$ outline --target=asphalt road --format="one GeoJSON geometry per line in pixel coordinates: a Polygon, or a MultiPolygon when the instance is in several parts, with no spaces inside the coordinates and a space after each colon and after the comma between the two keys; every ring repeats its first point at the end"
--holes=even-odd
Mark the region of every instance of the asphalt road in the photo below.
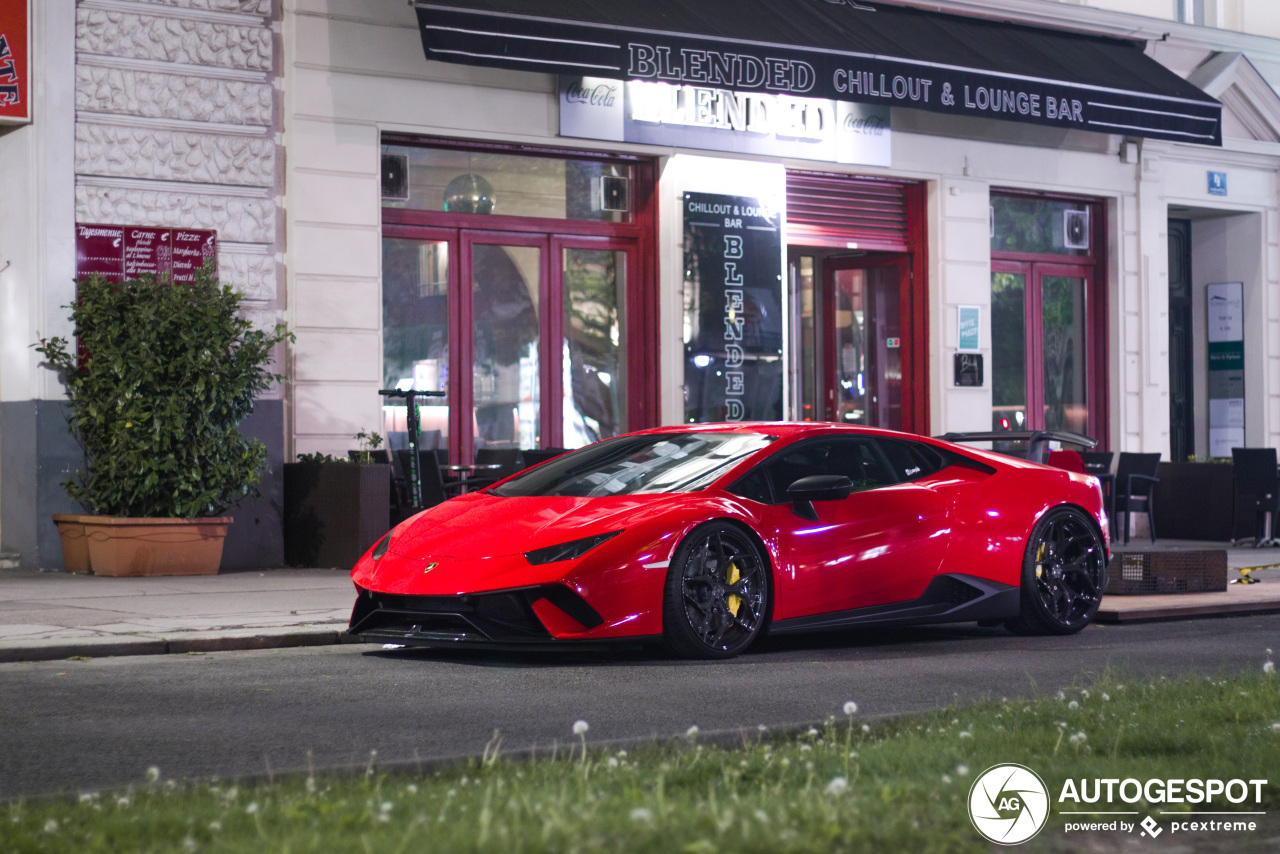
{"type": "Polygon", "coordinates": [[[382,651],[372,646],[349,646],[0,665],[0,802],[24,795],[93,790],[142,782],[148,766],[158,766],[165,780],[272,773],[306,768],[365,767],[374,749],[381,765],[478,755],[498,730],[505,751],[569,743],[574,720],[588,720],[590,743],[679,735],[694,723],[704,732],[800,725],[839,713],[845,700],[856,700],[865,719],[930,709],[958,701],[1055,691],[1108,669],[1126,676],[1230,673],[1261,668],[1267,648],[1280,650],[1280,615],[1089,628],[1076,637],[1022,639],[999,630],[962,626],[795,637],[769,641],[759,650],[726,663],[683,662],[636,650],[612,655],[504,655],[382,651]]]}

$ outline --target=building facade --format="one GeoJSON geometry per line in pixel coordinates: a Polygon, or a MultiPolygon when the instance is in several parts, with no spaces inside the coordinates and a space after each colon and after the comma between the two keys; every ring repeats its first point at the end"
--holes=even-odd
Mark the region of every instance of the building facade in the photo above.
{"type": "MultiPolygon", "coordinates": [[[[1168,458],[1220,456],[1223,444],[1280,445],[1280,43],[1274,19],[1226,1],[1208,22],[1267,34],[1207,27],[1159,3],[1158,17],[1138,17],[1134,3],[946,0],[889,4],[796,0],[793,19],[753,23],[749,4],[729,29],[700,30],[664,5],[637,4],[637,27],[684,40],[675,52],[632,39],[624,73],[590,53],[623,41],[565,33],[596,25],[572,2],[409,3],[393,0],[87,0],[31,6],[31,118],[0,133],[0,337],[0,540],[29,567],[58,567],[61,556],[49,514],[69,509],[58,484],[79,461],[65,432],[58,383],[29,348],[40,337],[68,332],[64,306],[74,297],[78,227],[111,225],[216,230],[220,274],[245,292],[255,323],[288,322],[298,339],[280,358],[290,381],[261,403],[247,429],[269,443],[275,464],[303,452],[345,453],[361,428],[403,441],[404,410],[383,406],[378,388],[446,389],[443,405],[423,407],[425,436],[463,463],[482,447],[573,447],[626,430],[690,420],[823,419],[931,433],[1038,427],[1086,432],[1111,450],[1159,451],[1168,458]],[[805,18],[850,27],[872,14],[883,32],[905,20],[918,43],[868,72],[875,45],[826,47],[820,26],[801,39],[805,18]],[[540,50],[534,63],[486,53],[504,21],[540,50]],[[1096,119],[1108,101],[1088,91],[1126,99],[1126,121],[1096,119]],[[1217,358],[1225,342],[1242,352],[1241,369],[1227,379],[1217,358]],[[754,68],[751,47],[781,42],[790,50],[754,68]],[[958,62],[957,31],[989,51],[958,62]],[[940,109],[947,82],[956,109],[940,109]],[[1117,84],[1097,82],[1106,64],[1117,84]]],[[[237,509],[227,561],[239,565],[280,564],[278,472],[258,502],[237,509]]]]}

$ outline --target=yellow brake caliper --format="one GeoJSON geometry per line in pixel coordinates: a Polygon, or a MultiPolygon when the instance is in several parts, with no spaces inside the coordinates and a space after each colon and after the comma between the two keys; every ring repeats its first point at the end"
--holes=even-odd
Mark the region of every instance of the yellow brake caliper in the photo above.
{"type": "Polygon", "coordinates": [[[1044,556],[1045,552],[1045,544],[1041,543],[1038,548],[1037,555],[1036,575],[1037,579],[1042,578],[1044,556]]]}
{"type": "MultiPolygon", "coordinates": [[[[740,578],[740,572],[735,563],[731,561],[728,566],[726,572],[726,582],[730,585],[736,584],[740,578]]],[[[741,597],[735,594],[730,594],[727,598],[727,606],[734,616],[737,616],[741,603],[741,597]]]]}

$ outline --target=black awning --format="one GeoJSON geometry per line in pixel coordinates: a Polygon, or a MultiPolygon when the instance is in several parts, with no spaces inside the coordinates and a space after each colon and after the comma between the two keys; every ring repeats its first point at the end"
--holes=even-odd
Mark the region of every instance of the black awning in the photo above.
{"type": "Polygon", "coordinates": [[[1213,145],[1221,145],[1221,105],[1143,53],[1141,43],[889,5],[869,0],[562,0],[417,0],[416,6],[427,59],[556,74],[644,80],[916,108],[938,112],[1213,145]]]}

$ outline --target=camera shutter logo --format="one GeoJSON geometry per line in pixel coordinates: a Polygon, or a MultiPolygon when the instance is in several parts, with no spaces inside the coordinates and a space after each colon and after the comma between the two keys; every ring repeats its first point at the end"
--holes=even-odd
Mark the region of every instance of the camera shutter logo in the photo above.
{"type": "Polygon", "coordinates": [[[1033,838],[1046,824],[1050,809],[1050,802],[1047,787],[1037,773],[1022,765],[1008,763],[992,766],[976,778],[970,792],[968,807],[971,821],[980,834],[990,841],[1001,845],[1015,845],[1033,838]]]}

